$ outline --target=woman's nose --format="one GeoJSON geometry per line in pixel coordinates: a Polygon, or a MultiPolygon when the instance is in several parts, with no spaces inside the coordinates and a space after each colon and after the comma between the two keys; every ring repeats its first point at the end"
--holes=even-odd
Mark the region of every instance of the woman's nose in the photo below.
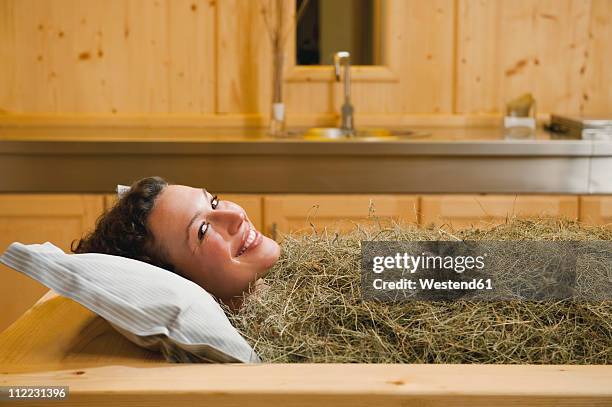
{"type": "Polygon", "coordinates": [[[226,230],[228,234],[233,235],[239,232],[242,224],[246,218],[244,213],[240,211],[223,209],[216,209],[210,213],[209,218],[209,222],[213,224],[213,226],[219,226],[226,230]]]}

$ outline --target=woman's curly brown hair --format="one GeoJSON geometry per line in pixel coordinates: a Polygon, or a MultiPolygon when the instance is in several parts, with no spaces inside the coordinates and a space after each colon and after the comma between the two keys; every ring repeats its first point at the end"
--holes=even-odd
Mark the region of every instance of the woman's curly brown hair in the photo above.
{"type": "Polygon", "coordinates": [[[129,190],[121,197],[111,209],[106,212],[97,220],[95,229],[79,241],[75,248],[73,243],[71,249],[73,253],[101,253],[126,257],[146,262],[171,271],[175,271],[173,265],[168,261],[165,251],[156,246],[156,242],[147,222],[156,199],[165,187],[169,185],[162,177],[147,177],[133,183],[129,190]]]}

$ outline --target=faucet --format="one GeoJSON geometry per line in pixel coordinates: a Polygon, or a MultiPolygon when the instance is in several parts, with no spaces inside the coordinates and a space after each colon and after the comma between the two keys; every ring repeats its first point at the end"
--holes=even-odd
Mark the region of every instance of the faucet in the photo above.
{"type": "Polygon", "coordinates": [[[353,119],[354,110],[350,100],[350,53],[346,51],[342,51],[334,53],[334,61],[336,82],[340,82],[340,65],[344,60],[344,102],[341,108],[341,127],[342,133],[346,136],[354,136],[355,134],[353,119]]]}

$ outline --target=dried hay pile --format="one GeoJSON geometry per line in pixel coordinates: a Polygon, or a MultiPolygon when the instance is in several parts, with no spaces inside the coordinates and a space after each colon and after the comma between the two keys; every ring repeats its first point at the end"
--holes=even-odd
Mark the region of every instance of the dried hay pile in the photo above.
{"type": "Polygon", "coordinates": [[[357,228],[354,232],[344,235],[316,233],[306,236],[287,236],[282,243],[283,251],[281,258],[265,279],[270,287],[262,294],[250,297],[241,311],[229,317],[265,362],[445,363],[570,364],[612,364],[612,301],[588,302],[572,302],[568,300],[541,302],[500,301],[496,302],[423,302],[386,303],[360,300],[360,240],[612,240],[612,230],[552,219],[514,220],[487,230],[476,229],[447,232],[440,229],[421,229],[398,226],[377,230],[357,228]]]}

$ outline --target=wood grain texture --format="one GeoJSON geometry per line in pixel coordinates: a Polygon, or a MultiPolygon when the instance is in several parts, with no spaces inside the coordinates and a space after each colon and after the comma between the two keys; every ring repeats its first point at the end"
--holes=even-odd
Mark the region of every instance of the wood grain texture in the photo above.
{"type": "Polygon", "coordinates": [[[109,115],[120,113],[171,113],[180,112],[213,113],[215,73],[214,54],[215,45],[214,6],[209,1],[195,0],[183,0],[129,1],[121,0],[82,2],[75,0],[60,0],[52,2],[2,0],[1,4],[3,24],[0,34],[0,48],[10,55],[0,67],[0,76],[7,86],[0,87],[0,109],[12,113],[103,113],[109,115]]]}
{"type": "Polygon", "coordinates": [[[612,74],[612,35],[612,2],[608,0],[591,0],[588,40],[588,47],[584,54],[584,59],[589,62],[580,68],[580,73],[586,77],[586,85],[583,92],[581,109],[586,113],[609,115],[612,110],[612,74]]]}
{"type": "Polygon", "coordinates": [[[138,347],[121,336],[104,320],[70,299],[55,295],[51,292],[0,335],[0,383],[13,386],[42,385],[69,386],[70,396],[62,405],[78,406],[108,403],[119,406],[178,406],[200,404],[220,406],[252,405],[257,406],[283,405],[290,406],[358,406],[373,405],[396,406],[418,405],[439,406],[485,406],[493,404],[500,406],[602,406],[612,404],[612,366],[491,365],[329,364],[171,364],[164,362],[161,355],[138,347]]]}
{"type": "Polygon", "coordinates": [[[74,365],[83,367],[101,364],[152,363],[165,361],[161,354],[141,348],[127,340],[106,321],[78,303],[49,291],[46,295],[7,329],[0,334],[0,365],[26,366],[35,365],[48,365],[57,368],[68,365],[74,365]]]}
{"type": "Polygon", "coordinates": [[[217,95],[217,113],[240,113],[268,112],[271,98],[271,49],[261,12],[262,6],[268,3],[263,0],[244,1],[240,0],[224,0],[216,3],[217,11],[217,57],[216,62],[218,75],[216,91],[217,95]]]}
{"type": "MultiPolygon", "coordinates": [[[[6,63],[0,64],[0,122],[14,123],[12,116],[20,114],[53,123],[52,115],[96,115],[103,124],[130,123],[147,117],[170,116],[171,120],[152,120],[153,126],[184,122],[193,125],[264,126],[269,118],[271,90],[271,49],[261,10],[274,2],[267,0],[153,0],[116,0],[80,2],[76,0],[0,0],[0,55],[6,63]]],[[[451,122],[472,122],[475,114],[503,114],[505,103],[525,92],[535,93],[539,112],[606,114],[612,109],[612,88],[606,85],[612,81],[612,3],[608,0],[531,0],[509,1],[483,0],[386,0],[383,29],[386,46],[382,51],[387,73],[363,67],[354,67],[353,101],[358,125],[381,123],[392,126],[399,116],[404,124],[428,118],[437,123],[451,117],[451,122]]],[[[330,68],[305,68],[286,73],[284,91],[289,125],[332,125],[337,123],[342,92],[341,85],[333,82],[330,68]]],[[[293,57],[294,45],[291,34],[286,44],[288,61],[293,57]]],[[[286,0],[290,10],[295,0],[286,0]]]]}
{"type": "Polygon", "coordinates": [[[195,405],[234,406],[240,405],[259,406],[281,405],[286,406],[488,406],[607,406],[612,402],[612,390],[609,385],[612,375],[612,366],[490,365],[308,364],[218,365],[197,364],[169,366],[109,366],[50,371],[41,371],[44,365],[28,373],[11,373],[11,366],[1,365],[0,379],[3,383],[20,386],[41,384],[69,386],[70,396],[62,405],[78,406],[107,403],[119,406],[137,405],[146,406],[182,406],[195,405]]]}
{"type": "Polygon", "coordinates": [[[506,102],[527,92],[532,92],[538,103],[537,109],[544,112],[573,113],[602,113],[610,110],[611,97],[609,87],[604,85],[612,80],[612,71],[604,67],[610,64],[610,42],[612,5],[609,1],[569,0],[556,0],[488,1],[458,0],[456,112],[461,113],[488,112],[503,112],[506,102]],[[597,86],[606,88],[597,91],[597,86]]]}
{"type": "MultiPolygon", "coordinates": [[[[14,241],[29,244],[51,242],[68,253],[72,241],[79,238],[94,225],[103,208],[103,197],[98,195],[48,194],[2,194],[0,198],[0,254],[14,241]]],[[[6,328],[30,307],[48,288],[34,280],[1,264],[0,266],[0,331],[6,328]]]]}

